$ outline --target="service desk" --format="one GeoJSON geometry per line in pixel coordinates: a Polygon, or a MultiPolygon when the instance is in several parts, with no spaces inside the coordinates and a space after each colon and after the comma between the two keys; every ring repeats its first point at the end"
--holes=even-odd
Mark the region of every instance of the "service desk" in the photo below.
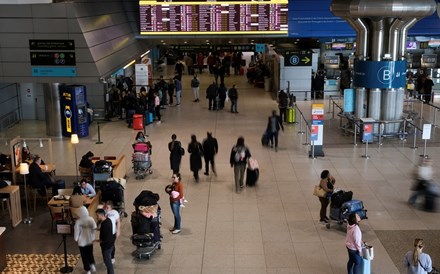
{"type": "Polygon", "coordinates": [[[12,186],[8,186],[1,188],[0,189],[0,193],[5,194],[9,194],[9,205],[11,213],[12,227],[15,227],[14,228],[19,225],[22,220],[22,213],[20,195],[20,189],[18,185],[10,185],[12,186]]]}

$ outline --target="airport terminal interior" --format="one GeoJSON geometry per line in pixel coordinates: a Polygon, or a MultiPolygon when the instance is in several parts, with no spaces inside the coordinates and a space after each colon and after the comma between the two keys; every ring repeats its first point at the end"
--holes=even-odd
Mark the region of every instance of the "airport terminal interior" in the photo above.
{"type": "MultiPolygon", "coordinates": [[[[421,136],[416,137],[418,149],[413,149],[413,137],[383,139],[382,144],[375,142],[368,146],[369,159],[361,157],[366,153],[363,142],[353,143],[353,135],[345,133],[336,112],[334,120],[329,99],[315,101],[325,105],[323,157],[311,158],[306,135],[297,132],[305,130],[305,124],[300,124],[300,110],[310,122],[312,101],[297,101],[297,124],[284,123],[284,131],[280,133],[278,151],[261,145],[261,137],[266,128],[268,116],[279,108],[271,93],[248,83],[246,77],[232,75],[225,78],[226,86],[238,85],[238,114],[230,113],[230,103],[221,111],[210,111],[205,96],[206,88],[214,78],[205,70],[200,76],[201,82],[201,102],[195,102],[190,87],[191,76],[183,74],[182,105],[170,106],[162,110],[162,123],[148,124],[146,131],[153,146],[152,163],[153,173],[140,180],[135,179],[131,165],[132,145],[137,131],[127,127],[126,121],[116,118],[100,122],[100,140],[104,143],[98,145],[98,126],[96,121],[91,124],[89,136],[80,139],[75,149],[69,138],[51,137],[57,177],[65,179],[68,187],[75,181],[76,161],[89,150],[97,156],[114,155],[126,155],[127,181],[125,192],[125,211],[130,214],[134,209],[133,200],[144,189],[160,194],[162,246],[148,260],[135,258],[131,253],[136,249],[129,239],[132,233],[130,218],[122,218],[122,233],[116,244],[115,273],[345,273],[348,257],[345,245],[345,226],[332,221],[329,228],[319,222],[319,201],[312,193],[322,171],[326,169],[336,178],[336,188],[353,192],[353,199],[363,200],[368,218],[360,223],[364,241],[374,247],[374,258],[371,262],[372,273],[404,273],[403,256],[412,246],[413,238],[424,238],[425,251],[432,256],[434,267],[440,263],[439,241],[440,221],[439,212],[427,212],[422,209],[423,198],[414,207],[407,203],[413,181],[413,173],[423,154],[433,158],[435,178],[438,178],[439,162],[438,128],[433,126],[431,139],[427,141],[426,150],[421,136]],[[183,156],[181,169],[184,185],[185,207],[181,208],[182,232],[174,236],[168,229],[173,226],[173,219],[165,186],[171,182],[168,145],[174,132],[185,148],[194,133],[200,142],[204,139],[210,130],[219,143],[219,152],[216,158],[217,175],[204,176],[202,168],[200,182],[195,181],[189,168],[189,154],[183,156]],[[233,174],[229,161],[231,149],[239,136],[243,136],[252,155],[259,163],[260,177],[255,187],[244,187],[240,193],[235,192],[233,174]]],[[[29,214],[35,221],[31,224],[21,224],[12,229],[7,209],[1,212],[1,226],[6,226],[5,239],[6,254],[48,254],[63,254],[62,236],[51,231],[51,218],[45,202],[38,201],[36,212],[31,204],[29,214]]],[[[4,132],[4,137],[38,138],[45,135],[45,123],[41,121],[23,121],[4,132]]],[[[82,262],[77,262],[79,251],[71,236],[67,236],[67,253],[76,255],[74,273],[83,273],[82,262]]],[[[435,111],[425,106],[423,118],[413,121],[418,126],[433,122],[435,111]]],[[[106,273],[99,246],[95,244],[94,251],[98,273],[106,273]]],[[[52,273],[45,268],[44,258],[34,263],[25,261],[38,273],[52,273]]],[[[28,146],[44,159],[48,157],[37,141],[28,141],[28,146]]],[[[415,102],[412,110],[420,113],[422,104],[415,102]]],[[[27,213],[22,199],[24,218],[27,213]]],[[[22,269],[20,273],[32,273],[22,269]]],[[[341,104],[336,96],[334,102],[341,104]]]]}

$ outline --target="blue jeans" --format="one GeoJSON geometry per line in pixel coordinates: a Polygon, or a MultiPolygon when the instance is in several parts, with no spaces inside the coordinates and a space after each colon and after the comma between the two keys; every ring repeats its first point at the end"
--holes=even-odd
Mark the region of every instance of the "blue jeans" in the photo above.
{"type": "Polygon", "coordinates": [[[271,144],[271,145],[275,144],[275,148],[279,147],[278,146],[278,131],[272,132],[269,131],[268,137],[271,144]]]}
{"type": "Polygon", "coordinates": [[[175,202],[170,202],[170,204],[174,217],[174,229],[181,229],[181,224],[180,207],[180,202],[178,201],[173,201],[175,202]]]}
{"type": "Polygon", "coordinates": [[[347,264],[347,268],[348,274],[359,274],[362,261],[362,257],[360,256],[358,251],[352,250],[347,248],[349,259],[348,263],[347,264]]]}
{"type": "Polygon", "coordinates": [[[177,90],[179,91],[176,91],[176,103],[178,106],[181,102],[181,95],[182,91],[181,90],[177,90]]]}
{"type": "Polygon", "coordinates": [[[105,266],[106,266],[107,270],[107,274],[114,274],[114,272],[111,255],[114,248],[114,245],[113,247],[105,249],[102,249],[102,254],[105,266]]]}
{"type": "Polygon", "coordinates": [[[231,112],[233,113],[238,112],[237,109],[237,103],[238,99],[230,99],[231,101],[231,112]]]}

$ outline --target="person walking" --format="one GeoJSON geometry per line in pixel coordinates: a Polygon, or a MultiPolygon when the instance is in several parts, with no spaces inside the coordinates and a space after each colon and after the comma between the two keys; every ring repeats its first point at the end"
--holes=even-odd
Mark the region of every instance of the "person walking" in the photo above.
{"type": "Polygon", "coordinates": [[[432,79],[431,75],[427,75],[423,84],[423,88],[424,100],[425,103],[430,103],[431,101],[432,93],[432,89],[434,85],[434,83],[432,79]]]}
{"type": "Polygon", "coordinates": [[[182,182],[180,173],[175,173],[172,177],[173,182],[168,191],[167,191],[170,196],[170,204],[172,212],[174,216],[174,225],[173,227],[168,230],[170,230],[172,234],[177,234],[181,232],[181,219],[180,210],[181,200],[183,199],[184,195],[183,183],[182,182]]]}
{"type": "Polygon", "coordinates": [[[133,115],[135,114],[136,104],[136,100],[135,95],[131,92],[129,91],[126,97],[125,107],[126,109],[126,119],[128,124],[128,128],[131,128],[133,123],[133,115]]]}
{"type": "Polygon", "coordinates": [[[168,146],[170,153],[170,167],[174,174],[179,173],[180,167],[181,159],[184,154],[184,150],[182,146],[181,147],[181,142],[177,140],[176,134],[172,134],[171,139],[172,137],[172,141],[168,144],[168,146]]]}
{"type": "Polygon", "coordinates": [[[193,93],[194,97],[194,101],[192,102],[199,102],[199,95],[200,83],[199,79],[198,79],[196,74],[194,74],[193,79],[191,81],[191,86],[193,93]]]}
{"type": "Polygon", "coordinates": [[[155,92],[154,97],[154,105],[155,113],[157,120],[157,124],[161,124],[161,117],[160,108],[161,110],[160,100],[159,96],[157,92],[155,92]]]}
{"type": "Polygon", "coordinates": [[[334,177],[332,176],[328,170],[324,170],[321,172],[320,179],[321,177],[319,186],[326,191],[327,195],[326,197],[318,197],[321,204],[320,215],[320,222],[324,224],[328,223],[329,219],[326,215],[327,209],[331,195],[333,192],[335,181],[334,177]]]}
{"type": "Polygon", "coordinates": [[[414,248],[412,251],[408,251],[404,257],[404,264],[407,269],[407,274],[426,274],[430,273],[433,269],[432,265],[432,261],[430,255],[423,253],[424,243],[423,239],[416,238],[414,241],[414,248]]]}
{"type": "Polygon", "coordinates": [[[268,122],[266,132],[268,133],[268,137],[272,147],[274,146],[275,151],[277,151],[278,145],[278,133],[281,128],[283,132],[285,130],[284,129],[280,116],[276,115],[276,111],[274,110],[273,109],[272,114],[268,119],[268,122]],[[275,147],[274,145],[275,142],[275,147]]]}
{"type": "Polygon", "coordinates": [[[96,212],[97,219],[100,223],[100,233],[99,240],[94,240],[99,242],[101,247],[103,260],[105,265],[107,269],[107,274],[114,274],[114,270],[111,257],[112,252],[114,248],[115,239],[113,235],[112,225],[112,221],[106,216],[104,209],[97,209],[96,212]]]}
{"type": "Polygon", "coordinates": [[[93,253],[93,243],[95,240],[95,233],[97,226],[93,218],[89,214],[88,209],[84,206],[79,207],[79,214],[80,218],[75,221],[74,232],[74,239],[78,244],[83,264],[84,270],[89,274],[96,271],[95,261],[93,253]]]}
{"type": "Polygon", "coordinates": [[[228,92],[228,96],[231,101],[231,113],[238,113],[237,107],[238,99],[238,92],[236,88],[236,87],[235,83],[229,90],[228,92]]]}
{"type": "Polygon", "coordinates": [[[201,158],[203,154],[203,148],[201,144],[197,140],[196,135],[192,134],[194,135],[191,135],[191,141],[188,146],[188,153],[190,153],[190,169],[193,173],[194,177],[197,183],[199,181],[199,177],[198,173],[202,168],[202,162],[201,158]]]}
{"type": "Polygon", "coordinates": [[[433,173],[432,160],[429,158],[421,158],[420,162],[414,174],[414,179],[415,181],[413,187],[410,189],[414,192],[409,196],[408,203],[413,206],[416,202],[418,197],[422,195],[422,196],[426,196],[428,192],[429,186],[433,178],[433,173]]]}
{"type": "Polygon", "coordinates": [[[217,84],[214,81],[213,83],[209,85],[206,91],[206,97],[209,101],[208,103],[209,108],[207,109],[211,110],[211,109],[215,110],[215,102],[218,90],[217,84]]]}
{"type": "Polygon", "coordinates": [[[218,90],[219,104],[219,109],[222,110],[224,108],[225,102],[227,95],[227,89],[224,84],[221,84],[218,90]]]}
{"type": "Polygon", "coordinates": [[[288,104],[288,96],[286,91],[282,90],[279,92],[278,99],[278,103],[280,115],[281,122],[285,122],[286,120],[286,116],[288,104]]]}
{"type": "MultiPolygon", "coordinates": [[[[120,236],[121,228],[121,224],[119,212],[114,209],[113,207],[113,203],[110,199],[109,201],[105,202],[104,209],[106,213],[106,217],[110,219],[112,223],[112,234],[114,238],[114,242],[120,236]]],[[[112,264],[115,263],[115,249],[113,246],[113,249],[111,253],[111,260],[112,264]]]]}
{"type": "Polygon", "coordinates": [[[169,98],[169,105],[171,106],[173,103],[174,91],[175,87],[173,79],[169,79],[168,85],[167,86],[167,90],[169,98]]]}
{"type": "Polygon", "coordinates": [[[353,212],[349,216],[348,218],[347,231],[345,243],[348,253],[349,259],[347,263],[347,268],[348,274],[359,274],[362,261],[362,233],[359,227],[359,223],[361,219],[358,214],[353,212]]]}
{"type": "Polygon", "coordinates": [[[217,139],[212,136],[212,132],[207,132],[207,138],[205,139],[204,140],[202,145],[204,154],[205,166],[205,171],[204,175],[209,175],[209,164],[211,164],[212,172],[216,175],[217,175],[215,167],[214,157],[218,152],[218,144],[217,139]]]}
{"type": "Polygon", "coordinates": [[[174,84],[176,91],[176,106],[180,105],[181,104],[181,100],[182,86],[181,81],[178,77],[178,75],[177,74],[174,78],[174,84]]]}
{"type": "Polygon", "coordinates": [[[250,151],[245,144],[244,138],[240,136],[237,140],[236,145],[234,145],[231,151],[230,158],[230,164],[234,169],[234,175],[236,192],[239,193],[244,186],[244,174],[246,167],[247,162],[251,155],[250,151]]]}

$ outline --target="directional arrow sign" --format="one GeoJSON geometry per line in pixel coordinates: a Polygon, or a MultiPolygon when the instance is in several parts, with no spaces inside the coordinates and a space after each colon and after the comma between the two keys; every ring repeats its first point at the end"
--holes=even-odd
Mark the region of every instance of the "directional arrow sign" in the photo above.
{"type": "Polygon", "coordinates": [[[287,66],[311,66],[312,64],[312,52],[310,51],[293,51],[289,52],[289,51],[285,53],[284,65],[287,66]]]}

